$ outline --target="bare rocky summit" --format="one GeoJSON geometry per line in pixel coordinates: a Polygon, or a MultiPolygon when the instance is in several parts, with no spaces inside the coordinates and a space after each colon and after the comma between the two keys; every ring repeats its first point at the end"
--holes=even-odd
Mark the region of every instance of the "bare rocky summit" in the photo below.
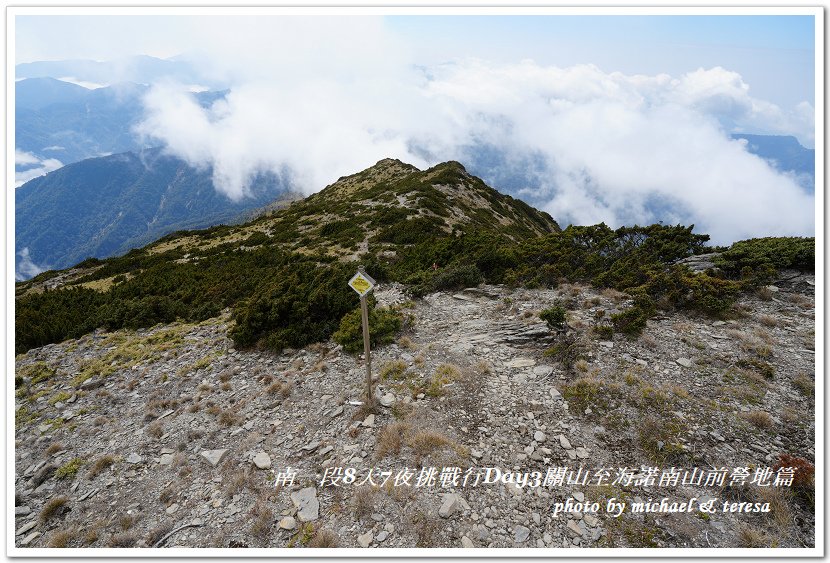
{"type": "Polygon", "coordinates": [[[568,284],[549,290],[484,286],[412,300],[396,284],[378,288],[379,303],[401,306],[409,322],[397,342],[372,351],[380,404],[373,413],[360,406],[364,369],[362,359],[345,353],[331,341],[281,353],[235,350],[228,336],[229,314],[197,324],[170,324],[137,331],[101,332],[31,350],[16,358],[15,499],[15,545],[31,547],[595,547],[806,547],[815,545],[815,509],[788,487],[734,486],[611,484],[618,467],[642,474],[648,467],[692,469],[772,467],[783,453],[815,461],[814,277],[784,271],[776,285],[741,297],[731,318],[716,320],[680,312],[652,318],[640,338],[602,338],[596,323],[631,304],[623,293],[568,284]],[[545,473],[548,468],[611,470],[607,482],[534,487],[500,483],[461,486],[439,473],[457,466],[462,478],[470,467],[545,473]],[[721,501],[771,503],[768,513],[625,513],[617,519],[604,510],[609,499],[639,502],[664,498],[679,500],[717,498],[721,501]],[[538,314],[556,300],[567,305],[567,328],[561,335],[551,331],[538,314]],[[574,362],[544,353],[563,340],[580,347],[582,359],[574,362]],[[554,516],[555,504],[568,501],[601,504],[600,512],[572,511],[554,516]],[[357,482],[320,485],[338,467],[357,469],[357,482]],[[437,467],[436,482],[416,488],[422,467],[437,467]],[[391,484],[406,468],[415,471],[409,486],[391,484]],[[377,486],[361,482],[374,467],[377,486]],[[392,472],[384,486],[382,471],[392,472]]]}

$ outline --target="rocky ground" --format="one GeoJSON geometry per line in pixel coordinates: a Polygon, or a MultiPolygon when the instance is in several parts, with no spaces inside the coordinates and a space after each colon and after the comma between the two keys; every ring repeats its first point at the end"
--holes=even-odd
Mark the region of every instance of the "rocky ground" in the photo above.
{"type": "Polygon", "coordinates": [[[622,294],[579,286],[534,290],[487,286],[410,301],[397,286],[378,289],[379,303],[402,306],[408,325],[395,343],[372,351],[380,405],[371,413],[361,403],[365,369],[361,358],[346,354],[332,342],[277,354],[235,350],[227,336],[228,315],[196,325],[178,324],[137,331],[102,332],[32,351],[16,358],[15,544],[30,547],[676,547],[813,547],[815,512],[805,491],[749,483],[758,469],[774,465],[782,453],[815,462],[814,278],[786,272],[777,284],[741,298],[732,317],[718,320],[677,313],[653,318],[636,340],[601,330],[606,318],[629,305],[622,294]],[[718,499],[716,513],[606,513],[609,498],[631,503],[666,498],[675,501],[718,499]],[[479,469],[489,467],[555,477],[558,468],[567,468],[560,481],[537,487],[504,483],[472,484],[479,469]],[[723,485],[657,483],[665,470],[728,470],[723,485]],[[568,331],[551,332],[538,313],[556,302],[568,308],[568,331]],[[770,503],[767,513],[723,513],[724,501],[770,503]],[[599,503],[600,511],[570,510],[554,515],[557,504],[567,501],[599,503]],[[744,487],[731,482],[736,467],[750,473],[744,487]],[[618,468],[627,468],[629,477],[619,480],[618,468]],[[562,354],[564,340],[576,355],[562,354]]]}

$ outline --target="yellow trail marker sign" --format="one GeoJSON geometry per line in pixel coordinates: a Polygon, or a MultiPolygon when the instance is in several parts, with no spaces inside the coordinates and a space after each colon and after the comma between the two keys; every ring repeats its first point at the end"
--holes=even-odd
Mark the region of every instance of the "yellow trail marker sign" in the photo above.
{"type": "Polygon", "coordinates": [[[358,266],[358,272],[349,280],[348,285],[358,293],[360,298],[363,338],[364,338],[364,352],[366,364],[366,392],[365,405],[370,409],[374,408],[374,397],[372,387],[370,346],[370,336],[368,314],[368,309],[366,295],[372,290],[376,283],[365,271],[363,266],[358,266]]]}
{"type": "Polygon", "coordinates": [[[359,271],[349,280],[348,285],[358,293],[362,297],[364,296],[372,290],[376,283],[369,275],[364,272],[359,271]]]}

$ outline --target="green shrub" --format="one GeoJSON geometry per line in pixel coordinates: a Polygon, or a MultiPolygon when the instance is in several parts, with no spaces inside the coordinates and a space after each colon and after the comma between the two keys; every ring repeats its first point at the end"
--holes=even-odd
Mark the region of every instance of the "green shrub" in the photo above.
{"type": "Polygon", "coordinates": [[[465,264],[461,265],[455,265],[440,269],[431,282],[431,291],[451,290],[477,286],[484,281],[484,277],[476,266],[471,264],[465,264]]]}
{"type": "Polygon", "coordinates": [[[614,330],[612,326],[608,325],[597,325],[592,329],[598,338],[604,340],[612,340],[613,338],[614,330]]]}
{"type": "Polygon", "coordinates": [[[71,460],[59,468],[55,472],[55,477],[59,479],[67,479],[75,476],[80,468],[85,463],[84,459],[75,457],[71,460]]]}
{"type": "Polygon", "coordinates": [[[642,294],[635,297],[633,306],[617,314],[612,315],[611,319],[615,330],[623,333],[629,336],[638,336],[647,325],[647,319],[651,317],[654,313],[655,309],[652,299],[646,295],[642,294]]]}
{"type": "Polygon", "coordinates": [[[566,310],[560,306],[555,306],[553,307],[542,310],[539,314],[540,319],[545,321],[551,330],[561,330],[565,327],[566,317],[566,310]]]}
{"type": "MultiPolygon", "coordinates": [[[[403,317],[399,310],[386,308],[375,308],[371,305],[368,312],[369,323],[370,345],[373,349],[377,345],[390,343],[394,341],[396,333],[402,329],[403,317]]],[[[342,317],[338,329],[333,335],[334,341],[341,345],[346,352],[358,353],[363,351],[364,344],[363,339],[361,309],[358,307],[342,317]]]]}

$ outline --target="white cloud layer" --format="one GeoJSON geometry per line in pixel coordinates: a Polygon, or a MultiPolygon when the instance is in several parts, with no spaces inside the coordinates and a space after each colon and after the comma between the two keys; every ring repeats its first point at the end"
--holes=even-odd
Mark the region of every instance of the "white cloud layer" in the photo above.
{"type": "Polygon", "coordinates": [[[15,164],[16,168],[15,175],[15,187],[18,187],[32,179],[42,176],[63,166],[62,162],[55,158],[42,159],[31,153],[19,149],[15,149],[15,164]]]}
{"type": "Polygon", "coordinates": [[[223,40],[217,28],[216,51],[203,53],[214,74],[237,84],[227,98],[203,110],[179,84],[156,85],[145,98],[146,117],[137,132],[148,138],[162,141],[173,153],[198,166],[214,166],[214,185],[233,199],[243,197],[253,175],[266,170],[281,174],[306,193],[315,192],[342,175],[354,173],[385,157],[396,157],[420,167],[451,159],[469,162],[481,147],[489,147],[504,157],[498,174],[523,178],[523,196],[543,207],[560,222],[582,224],[604,221],[610,225],[657,222],[696,224],[697,231],[710,233],[716,242],[726,243],[753,236],[814,234],[814,200],[789,177],[779,173],[728,136],[732,132],[793,134],[809,145],[814,135],[814,109],[806,103],[789,111],[750,96],[750,88],[737,73],[721,68],[702,69],[679,76],[607,73],[590,64],[560,68],[524,61],[514,64],[493,64],[480,60],[454,61],[427,69],[417,66],[411,54],[370,21],[356,20],[353,28],[329,29],[316,20],[312,31],[300,19],[264,35],[256,28],[242,40],[223,40]],[[294,52],[315,53],[311,58],[293,58],[294,52]],[[264,54],[255,60],[241,55],[252,51],[264,54]],[[537,163],[529,173],[528,158],[537,163]]]}
{"type": "Polygon", "coordinates": [[[16,254],[20,258],[17,263],[15,277],[17,281],[21,281],[29,279],[41,273],[47,269],[37,265],[31,260],[29,248],[25,247],[16,254]]]}

